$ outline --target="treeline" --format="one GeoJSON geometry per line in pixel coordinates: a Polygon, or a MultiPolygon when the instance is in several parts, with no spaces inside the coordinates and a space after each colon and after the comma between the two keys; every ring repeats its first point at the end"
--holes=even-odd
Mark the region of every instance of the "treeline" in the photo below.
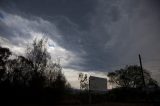
{"type": "Polygon", "coordinates": [[[24,56],[17,56],[8,49],[0,46],[0,103],[11,103],[9,104],[17,103],[21,103],[52,104],[56,104],[60,103],[61,104],[65,103],[74,104],[79,104],[83,103],[86,104],[90,102],[93,103],[119,102],[160,102],[160,89],[156,80],[153,79],[148,71],[144,69],[142,76],[142,71],[140,67],[136,65],[126,66],[125,68],[117,70],[113,72],[108,72],[109,83],[114,88],[103,93],[96,93],[89,90],[88,75],[80,73],[79,75],[80,85],[81,91],[79,90],[74,91],[70,86],[62,72],[62,68],[60,64],[56,63],[53,63],[50,55],[47,51],[47,40],[43,39],[37,40],[35,39],[31,45],[27,47],[24,56]],[[144,83],[143,81],[144,78],[144,83]]]}
{"type": "Polygon", "coordinates": [[[119,101],[136,102],[147,102],[156,103],[160,103],[160,88],[157,81],[152,78],[150,73],[145,69],[143,69],[139,66],[135,65],[129,65],[131,66],[127,66],[124,68],[120,69],[113,72],[109,72],[108,75],[109,79],[109,83],[112,85],[113,89],[108,92],[108,97],[107,97],[109,101],[116,101],[121,102],[119,101]]]}
{"type": "Polygon", "coordinates": [[[125,67],[118,70],[117,70],[110,72],[107,74],[108,78],[108,86],[112,87],[106,92],[100,93],[93,91],[89,90],[89,83],[87,74],[80,73],[79,75],[80,83],[80,87],[83,92],[80,92],[80,100],[84,103],[89,103],[89,101],[91,101],[93,103],[98,103],[117,102],[131,102],[136,103],[134,102],[147,103],[160,103],[160,88],[157,81],[152,78],[150,72],[145,69],[142,70],[140,66],[134,65],[129,65],[125,67]],[[91,98],[92,100],[88,100],[91,98]]]}
{"type": "Polygon", "coordinates": [[[110,84],[114,87],[132,88],[149,88],[147,87],[157,88],[158,86],[158,82],[152,78],[150,74],[147,70],[143,69],[140,68],[142,67],[135,65],[129,65],[131,66],[126,66],[125,68],[117,70],[113,72],[109,72],[108,75],[110,84]]]}
{"type": "Polygon", "coordinates": [[[19,102],[28,103],[50,103],[54,104],[62,100],[65,94],[69,92],[70,90],[70,84],[67,82],[65,77],[62,72],[62,68],[60,64],[54,63],[52,62],[50,54],[47,52],[46,41],[45,39],[38,40],[34,39],[33,44],[27,47],[26,50],[25,56],[16,56],[7,48],[0,47],[0,102],[9,103],[21,103],[19,102]]]}

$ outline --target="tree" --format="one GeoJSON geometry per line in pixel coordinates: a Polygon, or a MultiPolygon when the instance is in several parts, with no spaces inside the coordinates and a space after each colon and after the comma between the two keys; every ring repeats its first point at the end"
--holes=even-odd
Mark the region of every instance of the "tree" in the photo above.
{"type": "Polygon", "coordinates": [[[12,54],[10,50],[7,48],[0,47],[0,81],[1,83],[3,79],[4,80],[6,76],[6,66],[9,56],[12,54]]]}
{"type": "Polygon", "coordinates": [[[43,73],[45,70],[46,69],[48,60],[50,60],[50,56],[48,52],[47,53],[47,49],[46,45],[47,41],[46,39],[42,39],[38,40],[36,38],[33,42],[32,46],[28,47],[27,50],[26,56],[28,60],[29,59],[31,62],[32,60],[34,71],[34,72],[38,72],[43,73]]]}
{"type": "Polygon", "coordinates": [[[45,73],[48,66],[48,60],[50,60],[50,56],[48,52],[47,53],[47,49],[46,45],[47,41],[46,39],[42,39],[38,40],[36,38],[33,42],[32,46],[28,47],[27,50],[26,54],[26,58],[33,63],[32,72],[32,77],[30,81],[30,85],[34,87],[44,87],[46,82],[45,83],[46,78],[45,73]]]}
{"type": "MultiPolygon", "coordinates": [[[[141,68],[138,66],[134,65],[132,66],[127,66],[123,69],[117,70],[114,72],[112,72],[108,73],[109,81],[113,84],[115,84],[120,87],[130,87],[134,88],[143,87],[142,72],[141,68]]],[[[144,70],[143,69],[144,75],[144,77],[146,86],[147,86],[152,83],[152,85],[157,85],[157,82],[153,79],[151,77],[150,73],[148,71],[144,70]]]]}
{"type": "Polygon", "coordinates": [[[35,99],[35,100],[39,100],[39,102],[47,101],[45,102],[47,102],[51,100],[52,103],[58,101],[56,100],[60,100],[63,95],[67,92],[65,91],[70,91],[70,85],[67,81],[63,73],[62,72],[62,66],[58,63],[53,63],[50,55],[47,51],[47,40],[45,39],[41,39],[39,40],[35,39],[32,45],[27,48],[25,56],[14,56],[11,58],[9,58],[11,54],[12,54],[8,48],[4,48],[0,47],[0,93],[3,97],[7,97],[4,99],[8,100],[8,97],[12,98],[15,102],[15,100],[21,101],[21,99],[26,100],[28,101],[29,97],[31,101],[35,99]]]}
{"type": "Polygon", "coordinates": [[[11,60],[8,60],[7,65],[7,72],[9,75],[10,76],[9,79],[12,83],[14,86],[29,86],[28,83],[28,82],[31,78],[31,74],[33,70],[32,71],[33,63],[26,58],[22,56],[17,56],[17,57],[11,60]]]}
{"type": "Polygon", "coordinates": [[[81,90],[85,90],[89,89],[88,77],[87,74],[79,73],[79,78],[78,78],[80,81],[80,88],[81,90]]]}
{"type": "Polygon", "coordinates": [[[51,57],[47,50],[47,39],[42,39],[38,40],[36,38],[33,42],[32,46],[27,48],[27,52],[26,55],[27,59],[33,63],[33,68],[31,81],[30,82],[31,86],[38,87],[49,87],[56,88],[57,86],[62,88],[65,89],[67,81],[66,81],[65,77],[62,73],[62,68],[60,64],[54,63],[52,62],[51,57]]]}

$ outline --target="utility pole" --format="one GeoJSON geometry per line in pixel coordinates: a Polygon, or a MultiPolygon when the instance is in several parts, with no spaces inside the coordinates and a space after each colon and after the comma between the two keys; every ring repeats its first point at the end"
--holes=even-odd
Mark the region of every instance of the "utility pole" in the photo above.
{"type": "Polygon", "coordinates": [[[142,79],[144,88],[145,86],[145,82],[143,69],[142,65],[141,56],[139,53],[139,59],[141,71],[142,79]]]}

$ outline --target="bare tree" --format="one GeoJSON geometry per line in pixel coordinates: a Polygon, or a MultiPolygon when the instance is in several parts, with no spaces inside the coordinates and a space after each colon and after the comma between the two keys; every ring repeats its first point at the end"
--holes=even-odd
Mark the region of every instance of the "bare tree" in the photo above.
{"type": "Polygon", "coordinates": [[[78,78],[80,82],[80,88],[81,90],[85,90],[89,89],[88,77],[87,74],[79,73],[79,78],[78,78]]]}

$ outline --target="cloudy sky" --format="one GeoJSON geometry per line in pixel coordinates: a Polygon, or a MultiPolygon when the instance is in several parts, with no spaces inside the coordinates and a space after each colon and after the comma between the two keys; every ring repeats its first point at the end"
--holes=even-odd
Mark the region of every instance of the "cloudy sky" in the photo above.
{"type": "Polygon", "coordinates": [[[60,58],[63,67],[63,71],[69,81],[73,87],[77,88],[79,87],[78,78],[78,72],[87,72],[91,75],[106,77],[106,73],[113,71],[117,69],[125,67],[125,65],[131,65],[135,64],[139,65],[138,54],[141,54],[144,68],[149,70],[155,79],[160,82],[160,34],[160,13],[159,15],[160,6],[159,8],[160,2],[157,0],[0,0],[0,45],[5,47],[9,47],[15,54],[23,55],[27,46],[36,38],[48,37],[48,50],[51,54],[54,62],[58,58],[60,58]]]}

